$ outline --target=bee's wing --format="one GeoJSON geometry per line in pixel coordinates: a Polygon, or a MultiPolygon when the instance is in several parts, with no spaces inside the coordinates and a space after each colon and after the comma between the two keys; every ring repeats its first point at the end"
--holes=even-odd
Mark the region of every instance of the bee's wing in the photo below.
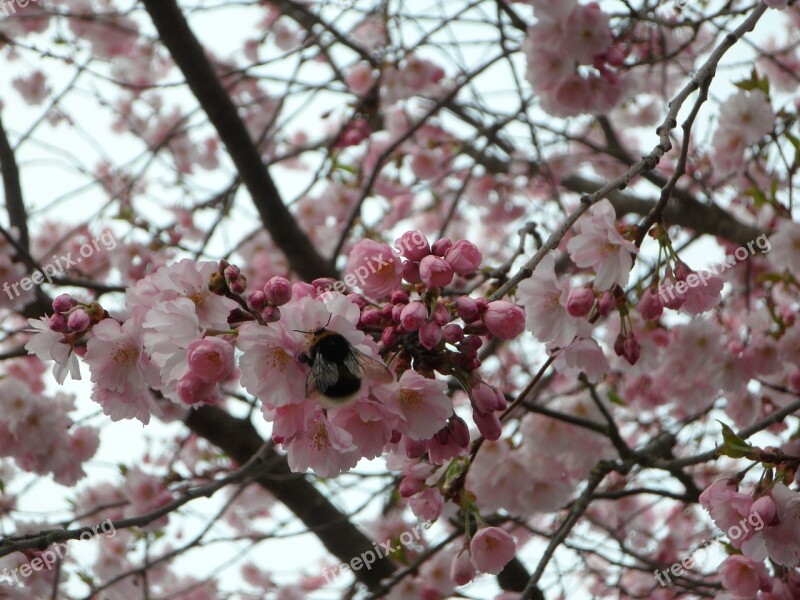
{"type": "Polygon", "coordinates": [[[354,348],[351,356],[346,358],[345,363],[352,373],[358,376],[362,376],[378,384],[393,383],[394,377],[392,373],[383,362],[373,358],[354,348]],[[354,371],[350,364],[353,364],[358,370],[354,371]]]}
{"type": "Polygon", "coordinates": [[[306,397],[310,396],[314,390],[318,390],[322,392],[334,384],[338,379],[338,368],[336,364],[326,360],[319,354],[317,354],[306,379],[305,389],[306,397]]]}

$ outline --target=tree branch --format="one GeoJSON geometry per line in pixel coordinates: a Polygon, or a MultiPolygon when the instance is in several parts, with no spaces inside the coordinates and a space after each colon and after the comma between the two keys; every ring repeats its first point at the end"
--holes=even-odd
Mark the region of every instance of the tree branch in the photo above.
{"type": "Polygon", "coordinates": [[[202,46],[190,28],[176,0],[141,0],[160,35],[161,40],[182,72],[189,87],[218,133],[237,169],[242,181],[248,190],[267,230],[276,244],[286,256],[293,270],[304,279],[310,280],[320,277],[337,277],[336,268],[318,253],[284,203],[256,147],[229,94],[219,80],[202,46]]]}

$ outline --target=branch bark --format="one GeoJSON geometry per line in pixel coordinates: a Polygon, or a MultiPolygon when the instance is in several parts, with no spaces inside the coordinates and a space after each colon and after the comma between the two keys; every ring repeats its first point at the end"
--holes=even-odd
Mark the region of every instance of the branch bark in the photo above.
{"type": "Polygon", "coordinates": [[[20,181],[19,171],[14,152],[9,140],[1,118],[0,119],[0,165],[5,195],[5,200],[11,226],[18,230],[18,241],[26,251],[29,247],[29,237],[27,225],[27,214],[24,204],[20,181]]]}

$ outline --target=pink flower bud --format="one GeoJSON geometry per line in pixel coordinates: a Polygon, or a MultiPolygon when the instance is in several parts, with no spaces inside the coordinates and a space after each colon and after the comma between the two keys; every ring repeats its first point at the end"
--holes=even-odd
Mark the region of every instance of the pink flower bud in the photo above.
{"type": "Polygon", "coordinates": [[[49,319],[49,328],[53,331],[57,332],[62,333],[66,331],[68,327],[67,317],[63,314],[59,312],[55,312],[49,319]]]}
{"type": "Polygon", "coordinates": [[[380,325],[382,321],[382,315],[380,311],[375,309],[369,308],[371,309],[364,310],[361,314],[361,322],[363,326],[370,327],[375,327],[380,325]]]}
{"type": "Polygon", "coordinates": [[[71,312],[68,317],[67,322],[68,327],[73,331],[79,332],[84,331],[89,327],[91,320],[88,314],[82,309],[76,309],[71,312]]]}
{"type": "Polygon", "coordinates": [[[383,331],[381,337],[381,343],[384,348],[390,348],[394,346],[397,342],[397,336],[395,332],[394,327],[386,327],[383,331]]]}
{"type": "Polygon", "coordinates": [[[403,479],[401,482],[398,490],[401,497],[408,498],[419,492],[424,487],[424,480],[407,475],[403,479]]]}
{"type": "Polygon", "coordinates": [[[267,323],[276,322],[280,320],[281,315],[280,308],[273,306],[265,306],[261,312],[262,319],[267,323]]]}
{"type": "Polygon", "coordinates": [[[477,410],[473,410],[473,420],[482,436],[489,441],[494,441],[500,438],[502,431],[502,426],[496,413],[483,413],[477,410]]]}
{"type": "Polygon", "coordinates": [[[188,372],[177,384],[177,393],[180,399],[185,403],[189,405],[197,404],[205,401],[210,395],[213,389],[213,385],[198,378],[192,372],[188,372]]]}
{"type": "Polygon", "coordinates": [[[191,372],[199,379],[208,383],[217,383],[226,380],[234,369],[234,350],[232,345],[218,337],[212,336],[192,341],[187,348],[187,362],[191,372]]]}
{"type": "Polygon", "coordinates": [[[485,383],[482,382],[471,389],[471,397],[474,405],[477,410],[483,413],[491,413],[497,410],[497,396],[494,389],[485,383]]]}
{"type": "Polygon", "coordinates": [[[500,390],[494,389],[497,397],[497,409],[495,410],[501,411],[505,410],[508,406],[508,402],[504,394],[500,390]]]}
{"type": "Polygon", "coordinates": [[[481,572],[496,575],[500,573],[508,562],[516,555],[516,545],[514,539],[505,531],[497,527],[486,527],[479,530],[473,537],[470,544],[473,565],[481,572]]]}
{"type": "MultiPolygon", "coordinates": [[[[319,295],[333,290],[334,286],[337,282],[335,279],[328,277],[323,277],[321,278],[314,279],[311,283],[314,289],[315,295],[319,295]]],[[[265,290],[266,292],[266,285],[265,290]]]]}
{"type": "Polygon", "coordinates": [[[524,331],[525,325],[525,313],[522,308],[504,300],[499,300],[490,303],[482,316],[483,321],[490,333],[501,339],[509,340],[514,338],[524,331]]]}
{"type": "Polygon", "coordinates": [[[568,297],[566,307],[568,314],[574,317],[584,317],[589,313],[594,303],[595,299],[593,291],[589,288],[585,287],[579,287],[571,290],[568,297]]]}
{"type": "Polygon", "coordinates": [[[689,274],[693,272],[691,270],[684,262],[678,262],[674,271],[674,275],[677,281],[685,281],[689,274]]]}
{"type": "Polygon", "coordinates": [[[53,310],[59,313],[65,313],[77,305],[77,301],[68,294],[61,294],[54,299],[52,303],[53,310]]]}
{"type": "Polygon", "coordinates": [[[460,275],[468,275],[474,272],[480,265],[482,261],[482,254],[474,244],[465,240],[459,240],[449,249],[445,255],[445,259],[452,267],[455,272],[460,275]]]}
{"type": "Polygon", "coordinates": [[[409,302],[409,297],[408,293],[403,290],[395,290],[391,296],[391,304],[405,304],[409,302]]]}
{"type": "Polygon", "coordinates": [[[479,316],[479,311],[478,306],[475,300],[466,296],[461,296],[455,300],[456,311],[459,317],[466,323],[470,323],[476,320],[479,316]]]}
{"type": "Polygon", "coordinates": [[[761,518],[764,525],[771,525],[776,517],[777,513],[777,507],[775,502],[771,496],[767,495],[768,496],[762,496],[755,500],[751,506],[750,511],[752,513],[758,514],[761,518]]]}
{"type": "Polygon", "coordinates": [[[420,265],[420,277],[425,284],[432,287],[442,287],[448,285],[452,280],[454,275],[453,268],[444,259],[434,255],[428,255],[421,260],[420,265]]]}
{"type": "Polygon", "coordinates": [[[360,310],[362,310],[368,306],[368,302],[366,300],[360,293],[351,293],[346,296],[349,301],[359,307],[360,310]]]}
{"type": "Polygon", "coordinates": [[[247,305],[250,310],[255,311],[260,311],[267,302],[267,298],[265,293],[261,290],[257,290],[252,292],[248,296],[247,301],[247,305]]]}
{"type": "Polygon", "coordinates": [[[604,291],[601,295],[598,301],[598,312],[603,316],[607,316],[614,308],[616,304],[616,301],[613,294],[608,291],[604,291]]]}
{"type": "Polygon", "coordinates": [[[399,258],[392,249],[386,244],[367,239],[363,239],[354,245],[348,256],[346,267],[346,273],[354,277],[358,282],[358,286],[364,291],[367,296],[378,299],[390,296],[392,292],[401,283],[403,266],[399,258]]]}
{"type": "Polygon", "coordinates": [[[408,331],[415,331],[421,328],[427,319],[427,309],[423,303],[418,301],[413,301],[406,305],[402,310],[400,320],[403,327],[408,331]]]}
{"type": "Polygon", "coordinates": [[[464,334],[463,329],[458,325],[453,323],[449,323],[443,327],[443,332],[444,338],[447,342],[451,344],[455,344],[463,340],[464,334]]]}
{"type": "Polygon", "coordinates": [[[625,359],[632,365],[636,363],[640,357],[640,346],[633,332],[631,331],[625,339],[623,347],[625,359]]]}
{"type": "Polygon", "coordinates": [[[420,274],[419,263],[414,261],[407,261],[403,263],[402,276],[407,282],[414,284],[421,283],[422,279],[421,280],[420,274]]]}
{"type": "Polygon", "coordinates": [[[297,282],[292,285],[292,295],[295,299],[299,299],[305,297],[316,297],[316,291],[314,287],[310,284],[306,282],[297,282]]]}
{"type": "Polygon", "coordinates": [[[419,331],[419,339],[422,346],[431,351],[441,340],[443,336],[442,328],[433,321],[429,321],[422,326],[419,331]]]}
{"type": "Polygon", "coordinates": [[[441,303],[437,303],[434,309],[433,315],[433,319],[437,324],[442,326],[446,324],[451,320],[451,316],[449,311],[445,305],[441,303]]]}
{"type": "Polygon", "coordinates": [[[456,415],[452,415],[448,422],[448,430],[449,428],[451,438],[455,441],[458,446],[462,448],[468,448],[470,441],[470,435],[469,428],[465,421],[460,417],[456,415]]]}
{"type": "Polygon", "coordinates": [[[405,305],[399,304],[391,305],[391,310],[389,314],[390,317],[393,322],[399,322],[401,318],[401,315],[405,305]]]}
{"type": "Polygon", "coordinates": [[[406,436],[402,440],[407,458],[414,459],[420,458],[427,450],[428,446],[428,440],[412,440],[406,436]]]}
{"type": "Polygon", "coordinates": [[[655,286],[650,286],[644,290],[635,309],[642,315],[643,319],[647,321],[659,318],[663,312],[663,305],[660,299],[655,286]]]}
{"type": "Polygon", "coordinates": [[[791,375],[789,380],[791,385],[795,391],[800,392],[800,370],[795,369],[791,375]]]}
{"type": "Polygon", "coordinates": [[[432,245],[431,250],[433,254],[440,257],[444,257],[453,245],[452,241],[446,238],[443,238],[438,240],[432,245]]]}
{"type": "Polygon", "coordinates": [[[444,446],[448,444],[450,437],[450,433],[449,429],[445,426],[434,434],[433,439],[434,440],[441,445],[444,446]]]}
{"type": "Polygon", "coordinates": [[[286,278],[279,276],[275,276],[268,281],[264,287],[264,293],[268,301],[275,306],[281,306],[287,303],[292,299],[293,291],[293,286],[286,278]]]}
{"type": "Polygon", "coordinates": [[[606,52],[606,60],[609,65],[616,67],[622,66],[624,64],[625,56],[623,52],[617,46],[611,46],[606,52]]]}
{"type": "Polygon", "coordinates": [[[466,585],[474,579],[476,571],[474,566],[471,560],[471,556],[468,550],[462,550],[452,559],[450,571],[450,578],[453,584],[460,586],[466,585]]]}
{"type": "Polygon", "coordinates": [[[394,246],[400,253],[404,257],[412,261],[418,262],[430,253],[430,246],[428,240],[421,232],[415,230],[403,233],[396,241],[394,246]]]}
{"type": "Polygon", "coordinates": [[[483,340],[477,336],[470,336],[465,338],[461,344],[462,349],[468,349],[477,352],[483,344],[483,340]]]}

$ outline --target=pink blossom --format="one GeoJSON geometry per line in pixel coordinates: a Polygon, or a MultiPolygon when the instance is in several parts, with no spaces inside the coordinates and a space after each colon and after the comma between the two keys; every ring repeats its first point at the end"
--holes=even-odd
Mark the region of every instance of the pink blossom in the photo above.
{"type": "Polygon", "coordinates": [[[768,588],[770,581],[769,575],[763,563],[754,561],[746,556],[738,555],[733,555],[727,557],[719,567],[718,570],[723,587],[742,597],[755,597],[759,590],[768,588]]]}
{"type": "Polygon", "coordinates": [[[800,278],[800,262],[797,258],[800,254],[800,224],[794,222],[790,220],[782,220],[779,224],[777,230],[769,239],[772,249],[769,255],[770,263],[774,266],[776,271],[781,272],[787,270],[791,273],[800,278]]]}
{"type": "Polygon", "coordinates": [[[397,429],[413,440],[424,440],[430,438],[447,424],[447,420],[452,412],[452,402],[445,392],[447,386],[444,381],[426,378],[411,369],[404,371],[397,384],[380,386],[374,390],[375,396],[400,418],[397,429]]]}
{"type": "Polygon", "coordinates": [[[759,89],[748,92],[742,90],[738,91],[721,104],[719,115],[719,127],[740,132],[746,144],[757,141],[771,131],[774,125],[775,114],[766,95],[759,89]]]}
{"type": "Polygon", "coordinates": [[[686,276],[686,281],[689,286],[685,293],[684,300],[681,306],[681,310],[686,313],[695,315],[705,312],[718,305],[721,300],[721,291],[724,285],[724,281],[719,277],[715,275],[710,275],[707,271],[700,274],[692,272],[686,276]]]}
{"type": "Polygon", "coordinates": [[[593,383],[599,383],[610,369],[610,366],[604,352],[597,342],[591,338],[576,339],[565,348],[560,356],[570,371],[576,375],[581,372],[585,372],[589,381],[593,383]]]}
{"type": "Polygon", "coordinates": [[[498,338],[508,340],[513,339],[519,335],[524,330],[526,321],[525,312],[522,308],[504,300],[490,302],[482,316],[483,321],[490,333],[498,338]]]}
{"type": "Polygon", "coordinates": [[[350,452],[355,449],[352,436],[348,431],[330,422],[322,411],[318,411],[303,432],[285,445],[288,453],[288,463],[293,472],[303,472],[310,467],[319,477],[332,477],[355,466],[359,460],[350,452]]]}
{"type": "Polygon", "coordinates": [[[518,297],[525,309],[527,327],[542,342],[553,342],[560,347],[568,345],[573,339],[578,329],[578,319],[569,315],[565,307],[568,296],[568,292],[565,286],[557,281],[555,274],[555,260],[552,254],[547,254],[537,266],[533,273],[532,277],[520,283],[518,287],[518,297]]]}
{"type": "Polygon", "coordinates": [[[345,76],[345,83],[352,92],[357,95],[362,96],[372,88],[375,80],[372,67],[367,62],[362,62],[355,65],[348,70],[345,76]]]}
{"type": "Polygon", "coordinates": [[[631,254],[638,251],[635,245],[622,237],[615,227],[614,209],[606,199],[592,207],[589,214],[580,219],[576,226],[579,233],[570,239],[567,245],[570,256],[579,268],[592,268],[596,272],[595,287],[601,291],[610,289],[614,284],[626,286],[633,263],[631,254]]]}
{"type": "Polygon", "coordinates": [[[453,583],[458,586],[466,585],[474,579],[476,571],[469,550],[466,549],[459,552],[452,560],[450,572],[450,577],[453,583]]]}
{"type": "Polygon", "coordinates": [[[438,489],[429,487],[414,496],[409,501],[409,505],[414,515],[423,521],[435,521],[441,515],[444,503],[441,494],[438,489]]]}
{"type": "Polygon", "coordinates": [[[513,559],[516,551],[516,545],[514,539],[507,532],[497,527],[483,527],[473,537],[470,544],[471,559],[476,569],[481,572],[496,575],[500,573],[508,562],[513,559]]]}
{"type": "Polygon", "coordinates": [[[234,355],[233,346],[219,337],[210,336],[191,342],[187,349],[187,359],[190,370],[196,377],[208,383],[220,383],[229,377],[234,367],[234,355]]]}
{"type": "Polygon", "coordinates": [[[253,323],[248,323],[241,325],[237,339],[237,346],[243,353],[240,359],[241,381],[243,388],[269,406],[278,407],[288,404],[302,402],[305,396],[304,384],[305,375],[298,360],[300,352],[299,345],[280,323],[272,323],[264,326],[253,323]]]}
{"type": "Polygon", "coordinates": [[[569,46],[563,49],[571,54],[581,64],[591,64],[595,56],[604,53],[609,47],[611,40],[608,17],[596,2],[584,5],[579,4],[566,19],[565,26],[565,40],[569,40],[569,46]]]}
{"type": "Polygon", "coordinates": [[[157,386],[161,383],[158,370],[143,350],[143,331],[141,325],[134,319],[130,319],[121,324],[113,319],[103,319],[92,328],[92,335],[87,344],[87,351],[83,359],[89,364],[91,372],[90,380],[99,387],[120,393],[129,394],[143,390],[148,386],[157,386]]]}
{"type": "Polygon", "coordinates": [[[350,275],[355,277],[359,285],[367,295],[376,298],[383,298],[391,294],[400,282],[402,277],[402,265],[399,259],[388,245],[366,239],[360,241],[354,246],[349,255],[346,266],[346,272],[350,275]]]}

